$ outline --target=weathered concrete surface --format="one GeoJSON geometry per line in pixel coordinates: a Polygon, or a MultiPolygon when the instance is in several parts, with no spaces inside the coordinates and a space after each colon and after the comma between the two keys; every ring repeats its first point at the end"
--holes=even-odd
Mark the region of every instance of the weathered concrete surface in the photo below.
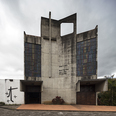
{"type": "Polygon", "coordinates": [[[42,74],[43,86],[42,99],[42,103],[45,101],[51,101],[54,97],[59,96],[60,96],[68,103],[76,104],[76,97],[75,99],[76,94],[75,90],[76,84],[76,42],[76,14],[75,14],[60,20],[49,19],[42,17],[41,20],[41,36],[42,42],[41,40],[42,52],[42,74]],[[68,35],[61,37],[60,34],[60,24],[62,23],[71,22],[74,24],[74,32],[68,35]],[[50,32],[50,28],[51,30],[51,35],[50,32]],[[51,38],[51,41],[48,40],[51,38]],[[51,57],[51,60],[48,59],[51,57]],[[51,48],[51,53],[50,51],[51,48]],[[51,75],[50,73],[51,71],[51,75]]]}

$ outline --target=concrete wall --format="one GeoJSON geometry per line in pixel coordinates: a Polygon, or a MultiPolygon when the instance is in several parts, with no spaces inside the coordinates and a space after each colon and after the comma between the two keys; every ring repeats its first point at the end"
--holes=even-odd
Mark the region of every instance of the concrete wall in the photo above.
{"type": "Polygon", "coordinates": [[[108,79],[104,80],[106,81],[101,82],[98,84],[96,84],[95,88],[96,92],[99,92],[108,91],[108,79]]]}
{"type": "Polygon", "coordinates": [[[4,79],[0,79],[0,102],[5,102],[5,80],[4,79]]]}
{"type": "Polygon", "coordinates": [[[75,13],[74,15],[67,17],[62,20],[56,21],[58,20],[49,19],[41,17],[41,36],[42,42],[41,40],[42,52],[42,75],[43,86],[42,97],[42,103],[46,101],[50,101],[57,96],[61,96],[67,103],[75,104],[76,102],[76,58],[75,60],[76,54],[76,15],[75,13]],[[60,24],[65,22],[70,23],[70,22],[74,23],[74,32],[68,35],[61,37],[60,34],[60,24]],[[51,30],[51,35],[50,32],[50,28],[51,30]],[[51,77],[50,74],[50,70],[51,72],[51,77]],[[52,25],[51,26],[51,27],[48,26],[52,25]],[[50,57],[51,58],[51,62],[50,59],[50,57]],[[50,40],[51,38],[51,42],[50,40]]]}
{"type": "Polygon", "coordinates": [[[0,82],[0,88],[2,88],[0,91],[0,102],[5,102],[5,104],[24,104],[24,93],[20,91],[20,80],[14,80],[16,79],[11,80],[7,79],[1,79],[0,82]],[[9,89],[11,88],[9,87],[14,88],[16,88],[12,90],[12,95],[11,97],[11,93],[9,89]]]}

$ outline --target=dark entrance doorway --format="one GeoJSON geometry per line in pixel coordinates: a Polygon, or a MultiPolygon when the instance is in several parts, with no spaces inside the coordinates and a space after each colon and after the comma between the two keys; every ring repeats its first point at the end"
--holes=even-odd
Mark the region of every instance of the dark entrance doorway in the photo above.
{"type": "Polygon", "coordinates": [[[96,105],[96,98],[95,85],[81,85],[80,88],[80,92],[77,92],[76,94],[76,98],[77,104],[86,105],[96,105]]]}
{"type": "Polygon", "coordinates": [[[26,86],[25,99],[25,104],[32,104],[35,103],[33,104],[38,103],[40,104],[41,102],[41,86],[28,86],[30,85],[26,86]]]}

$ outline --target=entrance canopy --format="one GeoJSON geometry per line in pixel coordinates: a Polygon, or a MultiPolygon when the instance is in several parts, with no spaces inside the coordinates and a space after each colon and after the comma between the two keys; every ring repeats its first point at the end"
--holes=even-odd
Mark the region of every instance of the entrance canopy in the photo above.
{"type": "Polygon", "coordinates": [[[43,90],[43,86],[41,85],[43,85],[43,81],[38,81],[26,80],[20,80],[20,91],[24,91],[25,93],[26,89],[26,86],[41,86],[41,92],[43,90]]]}
{"type": "Polygon", "coordinates": [[[84,80],[79,80],[76,84],[76,91],[79,92],[80,92],[80,86],[83,85],[95,85],[95,91],[98,92],[103,91],[107,91],[108,89],[108,80],[106,79],[88,79],[84,80]]]}

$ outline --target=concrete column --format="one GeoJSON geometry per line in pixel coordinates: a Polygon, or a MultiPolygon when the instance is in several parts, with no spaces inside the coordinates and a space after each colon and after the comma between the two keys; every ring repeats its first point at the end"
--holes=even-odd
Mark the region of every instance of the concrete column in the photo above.
{"type": "Polygon", "coordinates": [[[51,38],[51,12],[49,12],[49,77],[52,77],[52,51],[51,38]]]}
{"type": "Polygon", "coordinates": [[[25,42],[27,42],[26,38],[26,34],[24,30],[24,44],[23,42],[24,46],[24,80],[26,80],[25,73],[25,42]]]}
{"type": "Polygon", "coordinates": [[[101,92],[96,92],[96,105],[98,105],[98,100],[97,102],[98,96],[98,94],[101,92]]]}
{"type": "MultiPolygon", "coordinates": [[[[97,24],[95,28],[96,28],[96,33],[97,45],[97,49],[96,52],[97,50],[96,56],[97,54],[96,62],[97,60],[98,61],[98,26],[97,24]]],[[[97,80],[97,76],[98,72],[97,74],[98,70],[99,69],[97,68],[96,69],[96,78],[97,80]]],[[[98,68],[98,63],[99,62],[97,62],[97,66],[98,68]]]]}

